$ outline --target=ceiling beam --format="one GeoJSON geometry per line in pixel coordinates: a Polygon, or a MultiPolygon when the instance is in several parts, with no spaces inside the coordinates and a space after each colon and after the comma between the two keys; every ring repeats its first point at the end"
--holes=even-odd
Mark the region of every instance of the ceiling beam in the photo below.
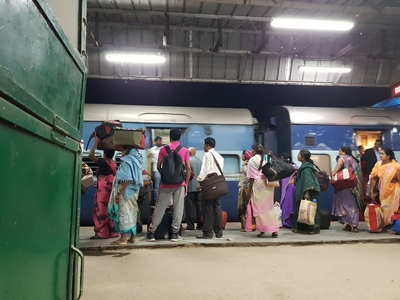
{"type": "Polygon", "coordinates": [[[400,15],[400,7],[385,7],[378,9],[368,6],[363,5],[359,6],[338,5],[326,4],[307,3],[298,1],[291,1],[285,0],[281,1],[271,0],[246,0],[248,1],[240,0],[184,0],[184,2],[196,2],[224,4],[247,5],[256,6],[271,7],[281,9],[296,9],[300,10],[303,9],[313,11],[319,10],[323,11],[334,12],[339,11],[345,14],[352,14],[356,15],[365,14],[375,15],[379,14],[384,15],[400,15]]]}
{"type": "MultiPolygon", "coordinates": [[[[137,45],[124,45],[104,44],[97,47],[88,44],[87,47],[89,49],[94,49],[92,48],[100,49],[116,51],[138,51],[161,52],[165,51],[162,46],[157,44],[137,45]]],[[[252,50],[224,49],[219,48],[218,53],[223,54],[234,54],[241,55],[245,54],[260,55],[272,56],[289,57],[296,57],[296,54],[292,54],[284,53],[279,54],[275,52],[266,50],[262,50],[259,54],[255,54],[252,50]]],[[[168,51],[178,53],[190,53],[209,54],[213,54],[212,49],[208,49],[185,47],[179,47],[168,45],[168,51]]],[[[307,55],[303,54],[303,59],[314,60],[333,61],[331,54],[327,53],[325,56],[318,53],[308,53],[307,55]]],[[[371,60],[375,59],[365,54],[353,54],[348,57],[354,60],[371,60]]],[[[385,60],[392,61],[397,59],[395,57],[391,57],[383,58],[382,56],[381,60],[385,60]]]]}
{"type": "Polygon", "coordinates": [[[240,16],[227,15],[205,14],[186,13],[176,12],[165,12],[155,11],[135,10],[119,9],[97,8],[88,8],[88,13],[94,13],[99,12],[97,13],[112,14],[129,14],[147,16],[160,16],[164,17],[167,16],[181,18],[207,19],[218,20],[224,20],[252,21],[266,22],[270,22],[271,18],[262,17],[240,16]]]}
{"type": "MultiPolygon", "coordinates": [[[[99,22],[99,27],[116,27],[125,28],[144,29],[148,29],[165,30],[165,25],[161,24],[141,23],[117,22],[99,22]]],[[[189,26],[185,26],[169,25],[170,30],[185,31],[213,32],[217,32],[219,28],[215,27],[189,26]]],[[[355,35],[359,36],[359,33],[348,33],[344,34],[341,32],[321,32],[317,31],[312,33],[312,37],[341,37],[351,35],[355,35]]],[[[225,33],[250,34],[262,34],[262,30],[252,29],[253,30],[239,29],[229,28],[223,27],[222,30],[225,33]]],[[[267,29],[266,34],[277,36],[283,36],[287,35],[294,36],[293,31],[285,30],[281,30],[267,29]]],[[[400,35],[396,36],[394,35],[387,35],[388,38],[400,38],[400,35]]],[[[365,38],[372,36],[368,34],[361,35],[365,38]]],[[[95,25],[95,22],[90,19],[89,24],[95,25]]],[[[375,34],[378,35],[379,31],[375,34]]]]}
{"type": "Polygon", "coordinates": [[[90,74],[86,77],[91,78],[101,79],[122,80],[143,80],[147,81],[186,82],[194,82],[198,83],[203,82],[207,83],[211,82],[216,83],[230,83],[253,84],[263,84],[261,85],[272,84],[291,85],[314,86],[337,86],[360,87],[389,87],[389,84],[377,84],[337,83],[335,84],[331,82],[315,82],[293,81],[288,81],[270,80],[266,81],[262,80],[244,80],[240,81],[236,79],[207,79],[197,78],[193,79],[182,77],[152,77],[140,75],[119,76],[115,75],[105,75],[97,74],[99,75],[90,74]]]}

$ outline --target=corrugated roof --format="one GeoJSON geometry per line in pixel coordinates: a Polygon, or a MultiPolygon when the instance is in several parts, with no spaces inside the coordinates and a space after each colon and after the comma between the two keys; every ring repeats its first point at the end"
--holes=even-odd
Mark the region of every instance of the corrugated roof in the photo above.
{"type": "Polygon", "coordinates": [[[400,80],[400,35],[398,30],[400,21],[400,1],[388,0],[365,1],[361,0],[203,0],[88,0],[88,17],[89,31],[87,43],[88,53],[89,77],[176,81],[227,82],[241,83],[276,84],[337,85],[346,86],[388,86],[400,80]],[[313,32],[281,30],[269,28],[271,18],[278,16],[350,20],[355,21],[355,27],[348,33],[313,32]],[[106,53],[124,51],[161,54],[167,58],[166,63],[158,66],[126,65],[104,61],[106,53]],[[352,72],[344,75],[321,74],[306,74],[299,71],[299,66],[346,66],[352,68],[352,72]],[[218,36],[219,25],[222,35],[218,36]]]}

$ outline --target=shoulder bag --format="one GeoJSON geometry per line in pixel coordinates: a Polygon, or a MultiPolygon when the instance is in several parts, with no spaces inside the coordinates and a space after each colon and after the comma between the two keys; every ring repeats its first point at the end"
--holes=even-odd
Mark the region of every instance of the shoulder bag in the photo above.
{"type": "Polygon", "coordinates": [[[336,190],[340,190],[354,188],[358,183],[358,179],[353,169],[351,168],[345,168],[341,170],[337,172],[337,173],[333,178],[332,185],[336,190]]]}
{"type": "Polygon", "coordinates": [[[330,181],[329,178],[328,174],[324,171],[320,170],[320,168],[316,165],[314,165],[316,169],[316,173],[315,173],[319,184],[320,186],[320,191],[326,191],[328,190],[329,182],[330,181]]]}
{"type": "Polygon", "coordinates": [[[268,180],[268,182],[274,181],[289,177],[293,174],[296,170],[294,166],[286,162],[282,159],[281,158],[277,158],[271,161],[270,163],[270,158],[268,155],[268,161],[262,168],[262,172],[268,180]]]}
{"type": "Polygon", "coordinates": [[[203,199],[207,201],[212,200],[216,200],[228,194],[229,190],[224,176],[219,164],[212,153],[210,153],[213,157],[214,161],[216,164],[221,174],[222,175],[219,175],[215,172],[208,174],[204,180],[200,182],[200,183],[202,190],[202,195],[203,199]]]}

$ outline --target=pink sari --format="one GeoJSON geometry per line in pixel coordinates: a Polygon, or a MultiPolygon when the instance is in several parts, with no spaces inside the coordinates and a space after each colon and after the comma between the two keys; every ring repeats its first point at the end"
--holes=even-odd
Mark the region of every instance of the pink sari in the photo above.
{"type": "Polygon", "coordinates": [[[105,159],[112,171],[114,173],[100,178],[97,182],[97,186],[96,193],[94,199],[94,203],[93,216],[95,236],[99,238],[107,239],[106,238],[118,237],[119,233],[115,231],[114,226],[114,222],[109,217],[107,211],[108,204],[113,183],[117,167],[116,163],[111,159],[105,159]]]}
{"type": "Polygon", "coordinates": [[[274,187],[268,187],[266,183],[266,178],[258,168],[261,160],[261,156],[257,154],[250,159],[248,163],[247,177],[254,179],[252,190],[251,202],[253,210],[253,214],[255,218],[256,222],[256,229],[261,232],[278,232],[279,228],[277,218],[274,212],[273,203],[274,205],[274,187]]]}
{"type": "Polygon", "coordinates": [[[387,164],[382,165],[382,162],[377,162],[371,172],[371,177],[378,177],[379,179],[378,185],[379,193],[379,197],[381,204],[381,208],[384,217],[385,225],[390,225],[391,221],[391,217],[396,213],[399,207],[400,191],[400,182],[391,182],[395,177],[397,172],[400,172],[400,165],[394,160],[387,164]]]}

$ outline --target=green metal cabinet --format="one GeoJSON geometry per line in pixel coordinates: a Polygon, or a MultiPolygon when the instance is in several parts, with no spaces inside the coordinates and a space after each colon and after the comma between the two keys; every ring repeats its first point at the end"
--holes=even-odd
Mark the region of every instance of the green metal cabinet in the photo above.
{"type": "MultiPolygon", "coordinates": [[[[77,248],[79,237],[79,224],[81,157],[79,146],[82,134],[83,108],[87,72],[84,61],[85,29],[80,20],[79,42],[74,47],[57,21],[51,7],[46,1],[34,0],[0,0],[0,271],[0,299],[77,299],[81,296],[83,257],[77,248]]],[[[86,15],[86,1],[76,1],[81,18],[86,15]]]]}

